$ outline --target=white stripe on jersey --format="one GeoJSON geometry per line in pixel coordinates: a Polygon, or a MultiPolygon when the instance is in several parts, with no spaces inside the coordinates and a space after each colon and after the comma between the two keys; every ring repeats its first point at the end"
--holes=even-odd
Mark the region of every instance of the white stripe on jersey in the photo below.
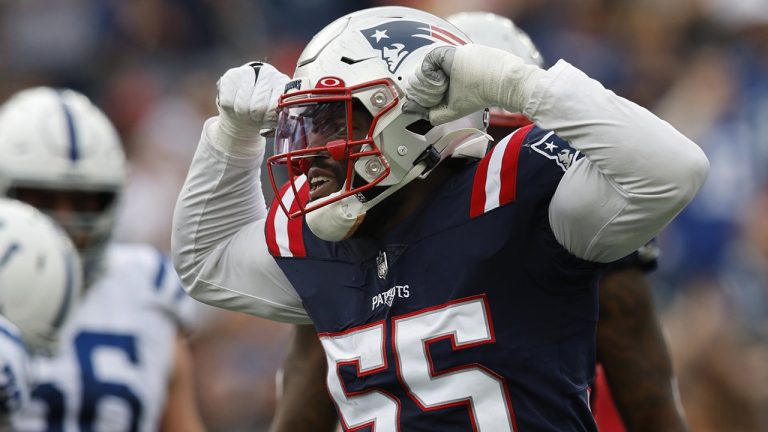
{"type": "MultiPolygon", "coordinates": [[[[501,190],[501,173],[504,155],[507,147],[512,138],[521,132],[525,128],[520,128],[495,145],[492,151],[487,171],[485,189],[485,199],[484,212],[488,212],[499,207],[499,198],[501,190]]],[[[528,129],[525,129],[527,134],[528,129]]]]}

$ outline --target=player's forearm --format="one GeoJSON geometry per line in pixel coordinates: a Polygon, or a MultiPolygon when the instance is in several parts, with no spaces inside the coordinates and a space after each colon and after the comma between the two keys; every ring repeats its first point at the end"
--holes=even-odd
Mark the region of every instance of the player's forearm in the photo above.
{"type": "Polygon", "coordinates": [[[196,300],[215,306],[283,322],[304,323],[309,322],[298,296],[267,250],[263,227],[266,216],[266,210],[259,179],[259,166],[262,160],[263,150],[248,157],[236,157],[224,152],[221,146],[214,146],[216,118],[206,122],[201,141],[176,206],[172,236],[172,248],[174,265],[186,291],[196,300]]]}
{"type": "MultiPolygon", "coordinates": [[[[599,172],[587,175],[594,185],[578,184],[571,188],[565,183],[555,196],[550,214],[551,219],[560,215],[560,221],[552,220],[556,232],[584,230],[584,222],[591,217],[593,222],[587,230],[595,234],[569,249],[585,259],[607,262],[620,258],[639,247],[660,231],[689,203],[705,180],[708,170],[708,160],[699,147],[667,123],[640,106],[616,95],[577,69],[562,61],[539,77],[524,112],[541,127],[552,130],[586,155],[588,162],[599,172]],[[578,192],[581,199],[575,199],[573,192],[578,192]],[[604,189],[603,193],[589,192],[604,189]]],[[[567,173],[562,182],[568,182],[576,173],[567,173]]],[[[566,235],[557,235],[561,242],[566,235]]]]}
{"type": "Polygon", "coordinates": [[[658,321],[655,316],[650,289],[642,272],[633,268],[609,273],[600,283],[600,319],[598,327],[598,359],[603,365],[614,400],[628,431],[644,431],[653,430],[675,432],[685,432],[687,428],[677,396],[677,391],[669,355],[658,321]]]}
{"type": "Polygon", "coordinates": [[[418,73],[409,78],[408,96],[416,105],[405,110],[422,115],[427,106],[429,118],[435,125],[451,121],[487,106],[499,106],[511,112],[522,112],[541,128],[551,130],[587,156],[586,160],[573,161],[570,154],[555,155],[566,165],[571,165],[552,200],[549,216],[557,240],[576,256],[592,261],[611,262],[628,254],[657,234],[691,200],[706,178],[708,162],[702,151],[693,143],[667,123],[640,106],[618,96],[563,60],[547,71],[526,64],[515,55],[493,48],[470,44],[455,48],[439,47],[426,57],[421,70],[436,78],[450,68],[450,85],[445,95],[441,79],[433,82],[418,73]]]}
{"type": "MultiPolygon", "coordinates": [[[[628,194],[672,196],[685,203],[694,195],[706,177],[708,162],[701,149],[670,125],[647,110],[611,92],[576,68],[562,60],[548,70],[526,64],[517,56],[495,48],[469,44],[461,47],[436,49],[434,58],[428,56],[422,68],[450,67],[450,84],[446,104],[434,106],[429,113],[431,121],[439,123],[460,117],[488,105],[501,107],[511,112],[522,112],[540,127],[554,132],[584,154],[608,177],[628,194]]],[[[417,75],[409,81],[409,96],[430,106],[430,96],[443,96],[428,85],[417,75]]]]}
{"type": "Polygon", "coordinates": [[[179,196],[174,213],[172,240],[173,260],[180,277],[187,287],[194,279],[194,270],[211,251],[220,246],[234,235],[243,227],[255,221],[266,217],[266,208],[259,181],[260,165],[264,154],[243,158],[238,158],[225,153],[212,145],[212,140],[216,138],[217,118],[211,118],[205,124],[202,136],[187,177],[179,196]]]}
{"type": "Polygon", "coordinates": [[[335,432],[338,419],[335,408],[325,385],[326,367],[325,354],[312,325],[297,326],[291,347],[284,362],[282,380],[278,385],[282,385],[282,395],[278,402],[274,420],[270,432],[335,432]]]}
{"type": "Polygon", "coordinates": [[[708,166],[707,158],[698,146],[669,124],[646,109],[606,89],[597,81],[590,78],[578,69],[561,60],[554,66],[537,78],[536,86],[523,112],[542,128],[552,130],[580,151],[608,177],[625,190],[626,194],[667,197],[672,200],[672,196],[683,205],[696,193],[706,177],[708,166]]]}

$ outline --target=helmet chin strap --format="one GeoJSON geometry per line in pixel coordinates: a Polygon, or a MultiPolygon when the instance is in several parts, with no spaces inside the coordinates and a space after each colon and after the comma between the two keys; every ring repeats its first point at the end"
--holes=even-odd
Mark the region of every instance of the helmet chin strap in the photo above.
{"type": "MultiPolygon", "coordinates": [[[[305,218],[310,230],[319,238],[326,241],[334,242],[343,240],[351,236],[363,221],[365,216],[366,210],[362,202],[359,201],[356,196],[352,195],[333,203],[320,207],[313,211],[306,213],[305,218]]],[[[325,197],[320,202],[332,199],[343,193],[343,189],[325,197]]]]}
{"type": "MultiPolygon", "coordinates": [[[[363,203],[356,195],[352,195],[330,204],[320,207],[313,211],[307,213],[305,217],[309,228],[319,239],[332,242],[342,241],[353,235],[356,230],[364,220],[367,211],[418,177],[425,171],[427,166],[425,162],[421,162],[412,168],[400,182],[389,187],[374,198],[363,203]]],[[[321,199],[320,202],[326,201],[338,196],[343,193],[343,189],[321,199]]]]}
{"type": "MultiPolygon", "coordinates": [[[[399,183],[391,186],[370,200],[362,202],[355,194],[307,213],[305,217],[310,230],[319,238],[326,241],[335,242],[344,240],[353,235],[356,230],[364,220],[367,211],[418,177],[426,177],[429,172],[426,162],[420,162],[411,168],[399,183]]],[[[433,145],[440,152],[446,149],[456,139],[466,140],[454,150],[450,156],[454,157],[481,158],[485,155],[490,137],[482,131],[472,128],[462,128],[448,133],[433,145]]],[[[343,193],[343,189],[323,198],[319,202],[330,200],[343,193]]]]}
{"type": "Polygon", "coordinates": [[[454,133],[459,134],[470,134],[468,138],[465,138],[465,141],[454,149],[449,157],[456,158],[482,159],[488,151],[488,143],[494,140],[490,135],[477,129],[469,128],[465,128],[453,132],[445,136],[450,138],[454,133]]]}

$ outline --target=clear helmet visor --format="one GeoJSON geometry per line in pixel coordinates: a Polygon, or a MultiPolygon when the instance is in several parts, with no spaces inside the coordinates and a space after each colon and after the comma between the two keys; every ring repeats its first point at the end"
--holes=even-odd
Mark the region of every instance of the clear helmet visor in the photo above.
{"type": "MultiPolygon", "coordinates": [[[[347,113],[347,103],[343,101],[331,101],[329,102],[310,102],[284,107],[279,111],[277,127],[275,133],[275,155],[290,155],[296,161],[310,157],[317,156],[319,152],[326,152],[328,156],[338,160],[346,159],[349,155],[348,143],[358,138],[365,138],[365,132],[362,137],[359,133],[355,134],[349,127],[351,113],[347,113]]],[[[302,170],[305,175],[307,170],[302,170]]]]}

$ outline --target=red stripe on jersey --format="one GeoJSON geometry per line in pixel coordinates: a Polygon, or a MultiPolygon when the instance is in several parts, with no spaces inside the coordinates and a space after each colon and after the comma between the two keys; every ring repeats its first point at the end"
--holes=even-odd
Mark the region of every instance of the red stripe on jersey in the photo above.
{"type": "MultiPolygon", "coordinates": [[[[480,162],[475,174],[470,205],[470,217],[474,218],[486,212],[486,204],[489,198],[486,194],[486,189],[495,182],[501,187],[498,193],[498,206],[507,204],[515,200],[516,194],[516,182],[519,154],[523,144],[534,125],[532,124],[517,130],[509,137],[504,149],[504,153],[501,158],[501,167],[496,166],[491,174],[492,178],[489,178],[489,169],[491,165],[493,151],[500,151],[501,142],[494,147],[480,162]]],[[[492,209],[497,208],[495,204],[496,196],[490,196],[492,209]]]]}
{"type": "Polygon", "coordinates": [[[470,206],[470,217],[473,218],[478,216],[484,213],[486,196],[485,192],[485,188],[490,160],[489,155],[486,155],[479,163],[475,175],[470,206]]]}
{"type": "Polygon", "coordinates": [[[611,394],[607,379],[602,365],[597,363],[595,379],[593,386],[593,390],[590,396],[590,403],[591,409],[599,430],[606,432],[627,432],[611,394]]]}
{"type": "Polygon", "coordinates": [[[530,131],[535,126],[531,124],[520,129],[519,133],[515,134],[507,145],[503,158],[501,172],[501,189],[499,199],[499,205],[502,206],[515,200],[516,194],[516,186],[518,163],[519,155],[522,145],[530,131]]]}
{"type": "Polygon", "coordinates": [[[275,222],[275,217],[278,211],[282,212],[283,211],[280,205],[279,198],[283,197],[285,193],[290,187],[290,182],[287,182],[280,188],[279,195],[274,198],[272,204],[269,209],[267,219],[265,225],[265,232],[268,249],[272,256],[281,256],[277,241],[277,236],[275,222]]]}
{"type": "MultiPolygon", "coordinates": [[[[292,219],[288,221],[288,226],[289,248],[294,257],[306,257],[306,251],[303,239],[303,216],[292,219]]],[[[309,181],[306,181],[298,192],[298,196],[295,198],[290,210],[291,213],[299,209],[299,201],[303,206],[309,201],[309,181]]]]}
{"type": "Polygon", "coordinates": [[[269,210],[265,226],[265,232],[268,249],[271,255],[278,257],[287,256],[302,257],[307,255],[303,239],[303,216],[288,220],[280,204],[281,199],[291,213],[299,210],[299,200],[305,205],[309,198],[309,187],[308,182],[304,182],[298,190],[298,196],[294,197],[290,203],[286,202],[286,195],[293,195],[292,181],[288,181],[280,188],[278,196],[274,200],[269,210]]]}

